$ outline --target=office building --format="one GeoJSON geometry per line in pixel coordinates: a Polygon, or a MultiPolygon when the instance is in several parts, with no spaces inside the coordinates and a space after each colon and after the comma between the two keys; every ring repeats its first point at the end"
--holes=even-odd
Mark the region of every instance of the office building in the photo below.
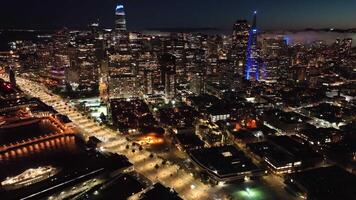
{"type": "Polygon", "coordinates": [[[233,27],[232,44],[231,54],[231,58],[234,64],[235,68],[235,73],[242,75],[244,70],[244,66],[246,65],[246,54],[249,36],[249,34],[250,26],[246,20],[240,20],[236,21],[233,27]]]}
{"type": "Polygon", "coordinates": [[[161,83],[164,87],[165,98],[168,100],[172,100],[175,97],[176,93],[176,58],[175,56],[171,54],[165,53],[159,58],[161,75],[161,83]]]}
{"type": "Polygon", "coordinates": [[[126,24],[126,18],[124,8],[124,6],[120,4],[116,6],[115,13],[115,18],[116,16],[115,23],[115,31],[118,33],[127,31],[126,24]]]}

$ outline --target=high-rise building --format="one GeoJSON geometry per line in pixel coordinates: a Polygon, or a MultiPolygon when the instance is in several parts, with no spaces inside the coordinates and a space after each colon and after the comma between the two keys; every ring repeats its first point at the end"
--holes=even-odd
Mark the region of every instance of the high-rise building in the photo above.
{"type": "Polygon", "coordinates": [[[249,32],[249,36],[247,48],[247,54],[245,72],[245,79],[248,80],[254,79],[253,80],[259,81],[260,74],[259,63],[259,54],[257,44],[257,37],[258,33],[257,24],[257,11],[254,11],[253,22],[249,32]]]}
{"type": "Polygon", "coordinates": [[[176,74],[170,73],[166,73],[165,76],[166,81],[165,84],[165,97],[167,100],[171,100],[175,98],[176,92],[176,74]]]}
{"type": "Polygon", "coordinates": [[[71,63],[71,57],[75,57],[69,55],[71,51],[69,50],[70,44],[69,46],[70,38],[71,38],[70,31],[65,28],[61,30],[56,32],[53,36],[53,41],[52,46],[50,49],[51,54],[50,55],[51,62],[49,64],[46,68],[49,76],[52,81],[56,82],[57,87],[62,87],[64,88],[66,84],[66,70],[70,67],[71,63]]]}
{"type": "Polygon", "coordinates": [[[173,54],[165,53],[159,58],[161,74],[161,84],[164,86],[165,96],[167,100],[171,100],[175,97],[176,91],[176,58],[173,54]]]}
{"type": "Polygon", "coordinates": [[[246,20],[240,20],[236,21],[233,27],[232,45],[231,54],[231,60],[233,61],[235,68],[235,73],[242,75],[244,70],[243,70],[246,63],[246,54],[249,36],[249,34],[250,26],[246,20]]]}
{"type": "Polygon", "coordinates": [[[79,94],[92,94],[97,93],[98,87],[98,70],[100,62],[98,59],[98,52],[100,47],[97,40],[93,34],[87,34],[79,33],[76,35],[71,37],[71,42],[68,48],[67,53],[70,61],[70,65],[65,71],[66,85],[68,90],[75,92],[79,94]]]}
{"type": "Polygon", "coordinates": [[[205,87],[204,78],[204,74],[200,72],[197,72],[193,74],[191,81],[191,91],[195,94],[199,95],[205,93],[205,87]]]}
{"type": "Polygon", "coordinates": [[[115,29],[116,33],[123,32],[125,32],[127,30],[126,25],[126,18],[124,8],[124,6],[119,4],[119,5],[116,6],[115,13],[116,18],[115,21],[115,29]]]}
{"type": "Polygon", "coordinates": [[[280,35],[273,37],[267,37],[263,39],[261,43],[262,43],[261,52],[265,57],[272,58],[278,58],[287,47],[287,44],[285,39],[284,36],[280,35]]]}
{"type": "Polygon", "coordinates": [[[143,84],[144,90],[144,94],[147,95],[153,94],[153,74],[151,70],[144,70],[144,86],[143,84]]]}
{"type": "Polygon", "coordinates": [[[349,55],[351,51],[350,51],[352,48],[352,38],[344,38],[344,39],[338,42],[338,48],[339,46],[338,52],[339,50],[339,55],[343,57],[349,55]]]}
{"type": "Polygon", "coordinates": [[[287,53],[287,44],[284,36],[278,35],[279,36],[270,37],[266,37],[262,40],[261,41],[261,48],[260,55],[263,59],[263,61],[260,65],[260,75],[259,79],[264,81],[271,82],[276,82],[281,75],[282,70],[283,66],[285,66],[284,62],[286,57],[288,58],[287,53]]]}
{"type": "Polygon", "coordinates": [[[115,19],[115,24],[114,41],[116,54],[117,53],[121,55],[131,55],[129,43],[130,43],[129,38],[129,33],[127,32],[126,23],[126,17],[124,9],[124,6],[119,4],[119,5],[116,6],[115,13],[116,18],[115,19]]]}
{"type": "Polygon", "coordinates": [[[91,33],[94,37],[98,37],[99,33],[99,22],[94,22],[89,25],[89,26],[91,33]]]}
{"type": "Polygon", "coordinates": [[[138,97],[140,94],[139,85],[138,81],[140,78],[135,75],[131,74],[121,74],[119,75],[113,75],[109,77],[109,99],[123,98],[127,98],[138,97]]]}
{"type": "Polygon", "coordinates": [[[127,98],[137,96],[139,92],[139,82],[140,78],[137,73],[135,69],[135,63],[133,63],[133,59],[131,55],[125,54],[116,53],[109,56],[108,71],[107,70],[108,80],[107,78],[108,83],[109,99],[116,98],[127,98]]]}

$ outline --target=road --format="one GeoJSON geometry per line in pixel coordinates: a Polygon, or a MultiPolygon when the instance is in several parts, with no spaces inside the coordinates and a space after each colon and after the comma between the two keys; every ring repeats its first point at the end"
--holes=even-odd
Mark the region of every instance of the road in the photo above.
{"type": "Polygon", "coordinates": [[[153,182],[157,182],[158,181],[169,187],[174,188],[183,199],[209,199],[212,193],[214,193],[214,189],[210,186],[193,177],[190,173],[181,168],[179,165],[167,162],[166,164],[162,164],[162,159],[155,156],[149,156],[153,153],[145,149],[139,152],[138,148],[134,151],[132,151],[134,147],[127,140],[123,135],[99,124],[81,113],[69,104],[70,103],[59,96],[51,93],[47,88],[34,82],[18,77],[17,79],[17,83],[23,91],[32,96],[40,98],[45,103],[53,107],[60,113],[68,116],[75,125],[85,137],[95,136],[104,142],[101,145],[103,150],[121,154],[127,156],[137,172],[142,174],[153,182]],[[130,149],[126,149],[126,145],[130,145],[130,149]]]}
{"type": "MultiPolygon", "coordinates": [[[[54,107],[60,113],[68,116],[76,127],[87,138],[93,135],[103,141],[100,145],[101,150],[125,155],[134,166],[135,170],[153,182],[160,182],[166,186],[173,188],[184,199],[192,199],[196,200],[203,199],[225,199],[226,193],[234,195],[234,191],[229,191],[227,187],[234,188],[234,185],[228,186],[213,186],[205,184],[197,178],[193,177],[191,172],[186,170],[183,164],[168,162],[163,163],[162,158],[158,157],[158,154],[148,149],[139,150],[138,145],[132,145],[132,141],[129,141],[124,135],[96,122],[92,119],[80,112],[70,105],[70,102],[57,95],[53,94],[46,88],[34,82],[18,77],[17,82],[22,90],[32,96],[40,98],[43,102],[54,107]]],[[[266,188],[264,193],[275,193],[279,194],[265,199],[280,199],[293,200],[298,198],[287,195],[283,188],[284,185],[282,180],[273,175],[269,175],[262,179],[263,184],[259,186],[266,188]]],[[[237,187],[246,187],[250,184],[244,184],[237,187]]],[[[234,199],[242,199],[239,197],[234,197],[234,199]]]]}

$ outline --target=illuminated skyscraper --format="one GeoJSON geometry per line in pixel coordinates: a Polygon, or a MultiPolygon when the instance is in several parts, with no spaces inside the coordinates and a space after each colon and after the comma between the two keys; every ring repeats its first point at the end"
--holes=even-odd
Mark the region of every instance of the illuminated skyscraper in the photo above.
{"type": "Polygon", "coordinates": [[[253,22],[249,32],[249,36],[247,48],[247,54],[245,72],[245,80],[249,80],[253,79],[257,81],[259,80],[259,74],[260,72],[259,67],[259,63],[258,58],[259,60],[259,55],[257,45],[257,37],[258,33],[257,24],[257,11],[254,11],[254,13],[253,22]]]}
{"type": "Polygon", "coordinates": [[[126,18],[125,14],[124,7],[123,5],[117,5],[116,8],[115,13],[116,17],[115,24],[115,30],[117,33],[124,32],[127,30],[126,25],[126,18]]]}
{"type": "Polygon", "coordinates": [[[236,21],[233,27],[232,50],[231,48],[231,59],[233,60],[235,68],[235,73],[242,75],[244,70],[244,66],[246,65],[246,54],[249,35],[250,26],[246,20],[239,20],[237,21],[236,21]]]}
{"type": "Polygon", "coordinates": [[[164,87],[165,91],[165,96],[167,100],[173,100],[176,94],[176,58],[173,54],[165,53],[159,58],[161,74],[161,82],[164,87]]]}
{"type": "Polygon", "coordinates": [[[94,22],[89,25],[89,26],[91,33],[94,37],[98,37],[99,31],[99,22],[94,22]]]}
{"type": "Polygon", "coordinates": [[[120,4],[116,6],[115,13],[116,18],[115,19],[115,33],[114,37],[115,43],[115,48],[118,53],[123,54],[128,54],[129,48],[129,35],[127,31],[126,22],[126,16],[123,5],[120,4]]]}
{"type": "Polygon", "coordinates": [[[144,72],[144,93],[145,95],[149,95],[153,94],[153,72],[150,70],[145,69],[144,72]]]}
{"type": "Polygon", "coordinates": [[[204,74],[200,72],[197,72],[193,74],[191,81],[191,91],[195,94],[199,95],[205,93],[205,89],[204,74]]]}
{"type": "Polygon", "coordinates": [[[284,36],[278,35],[277,36],[269,37],[265,37],[261,40],[260,41],[261,46],[260,51],[260,55],[263,59],[263,61],[260,65],[260,75],[259,79],[265,81],[272,82],[276,82],[280,76],[282,71],[281,66],[284,66],[286,56],[287,52],[287,42],[284,36]]]}

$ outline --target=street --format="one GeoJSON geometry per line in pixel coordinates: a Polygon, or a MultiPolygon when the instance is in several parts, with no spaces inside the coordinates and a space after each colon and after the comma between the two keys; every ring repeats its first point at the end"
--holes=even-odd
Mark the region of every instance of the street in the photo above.
{"type": "Polygon", "coordinates": [[[132,149],[125,149],[126,145],[130,144],[123,135],[97,123],[93,120],[83,115],[79,112],[66,101],[57,95],[52,94],[47,88],[31,81],[18,77],[17,80],[18,84],[22,90],[32,96],[40,98],[45,103],[52,106],[60,113],[68,116],[81,133],[87,138],[91,136],[94,136],[103,141],[102,147],[108,151],[121,154],[127,156],[137,172],[142,174],[153,182],[160,182],[167,186],[176,190],[183,199],[209,199],[211,196],[209,191],[213,191],[211,187],[194,178],[190,173],[182,169],[177,164],[169,163],[162,165],[162,160],[156,156],[150,157],[151,153],[147,150],[143,149],[142,151],[136,150],[132,153],[132,149]],[[160,169],[155,169],[157,164],[160,169]]]}

